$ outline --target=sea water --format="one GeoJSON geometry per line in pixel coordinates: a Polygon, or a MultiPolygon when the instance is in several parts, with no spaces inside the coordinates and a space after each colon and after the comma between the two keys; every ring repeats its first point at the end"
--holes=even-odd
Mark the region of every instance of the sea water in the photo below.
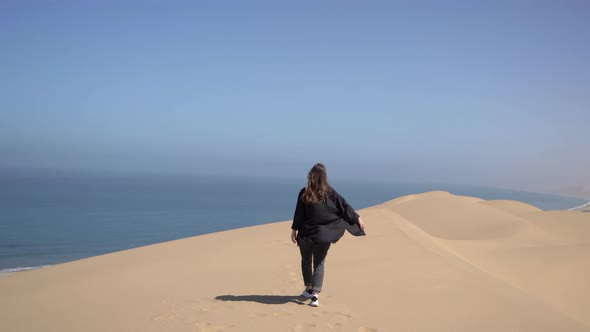
{"type": "MultiPolygon", "coordinates": [[[[219,231],[291,219],[299,190],[305,185],[305,179],[292,179],[206,176],[130,176],[53,174],[41,173],[15,174],[0,174],[0,273],[21,271],[161,242],[219,231]]],[[[501,189],[460,185],[400,183],[366,183],[333,179],[332,184],[356,210],[384,202],[400,196],[434,190],[445,190],[455,194],[479,197],[485,199],[506,199],[523,201],[543,209],[566,209],[587,203],[584,199],[501,189]]]]}

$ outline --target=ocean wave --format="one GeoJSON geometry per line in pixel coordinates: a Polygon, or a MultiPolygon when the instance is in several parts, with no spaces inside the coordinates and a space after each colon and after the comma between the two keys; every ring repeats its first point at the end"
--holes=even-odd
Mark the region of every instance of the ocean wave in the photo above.
{"type": "Polygon", "coordinates": [[[22,267],[16,267],[12,268],[0,269],[0,274],[4,274],[20,272],[26,271],[35,270],[48,267],[52,265],[44,265],[42,266],[22,267]]]}
{"type": "Polygon", "coordinates": [[[568,209],[569,211],[570,209],[570,211],[584,208],[590,206],[590,201],[582,205],[568,209]]]}

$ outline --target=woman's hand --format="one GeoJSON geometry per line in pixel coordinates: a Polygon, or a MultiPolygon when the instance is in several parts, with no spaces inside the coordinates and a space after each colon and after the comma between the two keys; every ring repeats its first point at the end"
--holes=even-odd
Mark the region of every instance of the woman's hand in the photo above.
{"type": "Polygon", "coordinates": [[[296,244],[297,242],[297,232],[296,230],[292,230],[291,237],[292,242],[296,244]]]}
{"type": "Polygon", "coordinates": [[[364,231],[365,225],[361,218],[359,216],[358,222],[359,226],[362,231],[364,231]]]}

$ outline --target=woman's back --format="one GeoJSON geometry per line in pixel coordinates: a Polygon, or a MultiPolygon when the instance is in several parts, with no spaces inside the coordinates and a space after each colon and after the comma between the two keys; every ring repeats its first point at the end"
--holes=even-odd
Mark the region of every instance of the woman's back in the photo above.
{"type": "Polygon", "coordinates": [[[306,289],[301,295],[306,298],[311,298],[310,306],[319,306],[318,296],[322,288],[324,269],[324,261],[331,244],[339,240],[346,229],[355,236],[364,235],[364,225],[358,214],[354,210],[327,182],[327,175],[324,165],[317,163],[310,171],[308,175],[308,185],[300,190],[293,220],[291,238],[293,242],[298,244],[301,254],[302,273],[306,289]]]}

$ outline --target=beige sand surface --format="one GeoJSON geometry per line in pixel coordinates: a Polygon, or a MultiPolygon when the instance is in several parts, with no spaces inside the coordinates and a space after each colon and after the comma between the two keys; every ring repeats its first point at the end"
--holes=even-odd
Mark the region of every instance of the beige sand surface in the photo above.
{"type": "Polygon", "coordinates": [[[319,308],[313,308],[297,296],[302,290],[298,248],[289,241],[290,222],[282,222],[201,236],[115,253],[33,271],[18,273],[0,278],[0,330],[6,331],[387,331],[590,331],[590,213],[567,211],[545,212],[523,203],[508,201],[486,201],[439,191],[400,198],[359,211],[366,223],[368,236],[360,238],[346,236],[330,250],[326,263],[326,278],[319,308]]]}

